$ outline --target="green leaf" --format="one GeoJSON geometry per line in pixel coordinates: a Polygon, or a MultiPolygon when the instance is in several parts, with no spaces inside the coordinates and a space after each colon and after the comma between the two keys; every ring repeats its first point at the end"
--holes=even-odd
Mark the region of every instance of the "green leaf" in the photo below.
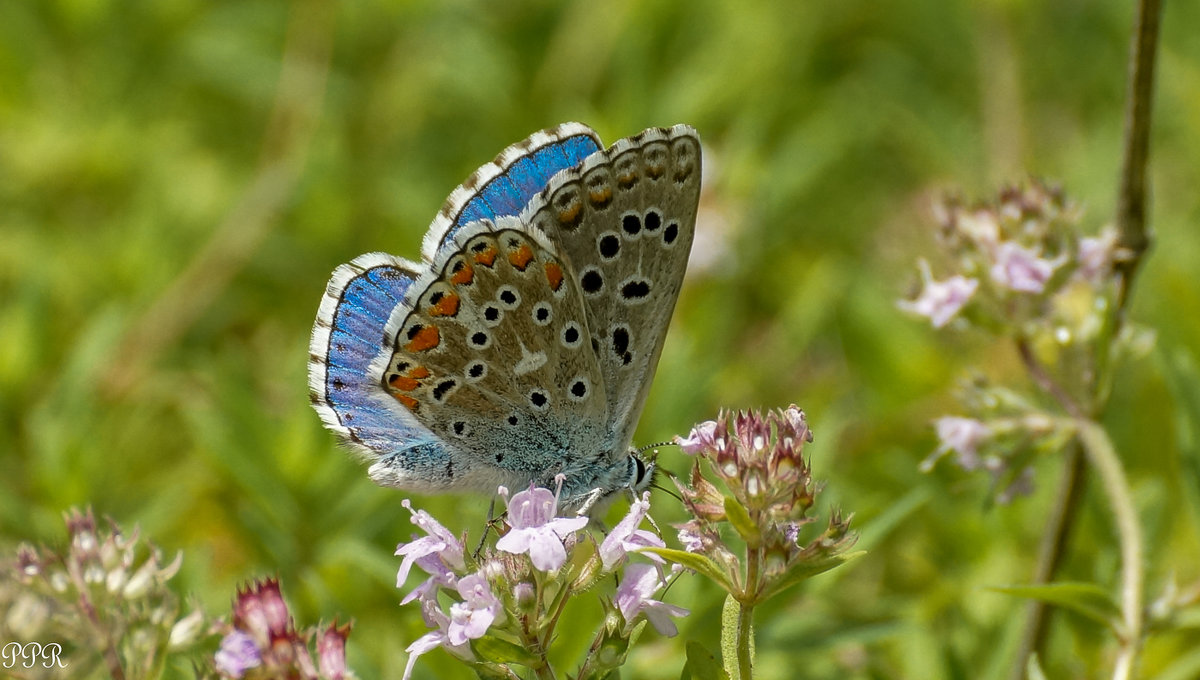
{"type": "MultiPolygon", "coordinates": [[[[751,680],[748,678],[740,678],[740,672],[738,666],[737,633],[739,614],[741,604],[731,595],[727,595],[722,608],[721,647],[723,667],[726,674],[731,678],[736,678],[740,680],[751,680]]],[[[753,641],[753,632],[749,638],[753,641]]]]}
{"type": "Polygon", "coordinates": [[[480,657],[488,661],[499,663],[516,663],[528,667],[532,667],[541,663],[540,659],[531,653],[524,647],[509,641],[488,635],[471,642],[471,649],[480,657]]]}
{"type": "Polygon", "coordinates": [[[724,510],[730,523],[738,534],[751,548],[758,547],[762,541],[761,531],[757,525],[752,519],[745,507],[740,504],[737,500],[729,496],[724,496],[724,510]]]}
{"type": "Polygon", "coordinates": [[[674,562],[703,575],[715,582],[728,592],[732,592],[733,584],[728,580],[727,576],[714,561],[705,556],[677,549],[649,547],[640,551],[656,554],[669,561],[674,562]]]}
{"type": "Polygon", "coordinates": [[[865,554],[866,550],[831,556],[816,560],[801,562],[791,569],[779,580],[770,585],[762,594],[759,601],[768,599],[798,583],[842,565],[865,554]]]}
{"type": "Polygon", "coordinates": [[[1120,627],[1120,610],[1118,605],[1105,589],[1095,584],[1083,582],[1059,582],[1045,585],[1018,585],[989,588],[994,591],[1038,600],[1074,611],[1100,623],[1113,627],[1120,627]]]}
{"type": "Polygon", "coordinates": [[[721,665],[717,657],[701,644],[695,641],[689,641],[686,645],[686,661],[679,680],[730,680],[730,676],[721,665]]]}

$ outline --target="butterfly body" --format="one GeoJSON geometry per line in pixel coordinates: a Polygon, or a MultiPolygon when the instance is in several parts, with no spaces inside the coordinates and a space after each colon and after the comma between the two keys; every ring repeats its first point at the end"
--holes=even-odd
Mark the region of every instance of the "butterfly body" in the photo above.
{"type": "Polygon", "coordinates": [[[650,469],[629,449],[683,277],[692,238],[700,180],[700,147],[694,131],[685,126],[653,128],[603,150],[594,132],[579,124],[566,124],[514,144],[453,192],[425,236],[420,264],[380,253],[366,254],[335,270],[319,310],[310,348],[310,388],[313,404],[326,425],[371,462],[370,475],[379,484],[420,492],[493,491],[501,484],[516,489],[531,483],[549,487],[563,474],[562,504],[582,508],[619,490],[648,485],[650,469]]]}

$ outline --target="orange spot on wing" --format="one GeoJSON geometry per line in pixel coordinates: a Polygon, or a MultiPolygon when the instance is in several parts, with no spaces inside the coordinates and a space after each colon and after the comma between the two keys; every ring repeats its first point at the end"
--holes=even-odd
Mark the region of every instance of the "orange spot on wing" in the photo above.
{"type": "Polygon", "coordinates": [[[582,203],[576,202],[558,213],[558,218],[561,224],[574,224],[579,218],[582,207],[582,203]]]}
{"type": "Polygon", "coordinates": [[[415,411],[419,404],[418,400],[408,395],[402,394],[394,394],[393,396],[411,411],[415,411]]]}
{"type": "Polygon", "coordinates": [[[403,391],[410,391],[414,390],[419,386],[419,382],[412,378],[400,375],[394,375],[389,378],[389,384],[392,388],[403,391]]]}
{"type": "Polygon", "coordinates": [[[405,375],[408,377],[418,379],[423,379],[429,377],[430,371],[423,366],[418,366],[409,370],[405,375]]]}
{"type": "Polygon", "coordinates": [[[452,317],[456,315],[458,311],[460,302],[459,296],[452,293],[449,293],[442,296],[440,300],[429,308],[429,312],[431,316],[448,316],[452,317]]]}
{"type": "Polygon", "coordinates": [[[440,342],[440,334],[436,326],[425,326],[416,333],[405,347],[406,351],[413,352],[428,350],[437,347],[440,342]]]}
{"type": "Polygon", "coordinates": [[[497,255],[497,250],[493,245],[475,255],[475,262],[491,268],[497,255]]]}
{"type": "Polygon", "coordinates": [[[563,272],[561,266],[555,262],[546,262],[545,269],[547,280],[552,290],[557,291],[559,290],[563,281],[563,272]]]}
{"type": "Polygon", "coordinates": [[[600,206],[606,205],[612,199],[612,190],[607,185],[598,190],[589,192],[589,199],[593,205],[600,206]]]}
{"type": "Polygon", "coordinates": [[[526,244],[522,244],[519,248],[509,253],[508,259],[512,265],[520,271],[524,271],[529,263],[533,258],[533,253],[530,247],[526,244]]]}
{"type": "Polygon", "coordinates": [[[462,267],[451,276],[450,281],[457,285],[464,285],[472,283],[474,274],[474,271],[472,266],[464,261],[462,263],[462,267]]]}

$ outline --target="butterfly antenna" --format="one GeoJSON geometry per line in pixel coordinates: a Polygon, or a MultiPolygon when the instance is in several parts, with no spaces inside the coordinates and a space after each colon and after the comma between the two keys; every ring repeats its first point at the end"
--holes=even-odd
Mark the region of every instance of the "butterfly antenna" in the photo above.
{"type": "Polygon", "coordinates": [[[672,441],[664,441],[643,446],[636,451],[639,455],[651,449],[652,449],[664,446],[672,446],[677,445],[672,441]]]}

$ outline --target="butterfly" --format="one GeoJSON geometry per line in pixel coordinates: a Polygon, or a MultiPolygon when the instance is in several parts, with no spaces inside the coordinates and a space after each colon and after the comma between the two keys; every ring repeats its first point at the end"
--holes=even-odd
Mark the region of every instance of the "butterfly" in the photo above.
{"type": "Polygon", "coordinates": [[[310,400],[326,427],[370,463],[369,475],[377,484],[422,493],[495,490],[501,485],[514,489],[534,484],[552,489],[561,474],[560,507],[582,511],[624,489],[642,490],[650,484],[653,469],[630,444],[653,377],[684,276],[694,232],[701,179],[701,146],[691,127],[651,128],[603,149],[597,133],[582,124],[566,123],[511,145],[452,192],[424,237],[420,263],[381,253],[367,253],[335,269],[321,302],[311,337],[309,368],[310,400]]]}

